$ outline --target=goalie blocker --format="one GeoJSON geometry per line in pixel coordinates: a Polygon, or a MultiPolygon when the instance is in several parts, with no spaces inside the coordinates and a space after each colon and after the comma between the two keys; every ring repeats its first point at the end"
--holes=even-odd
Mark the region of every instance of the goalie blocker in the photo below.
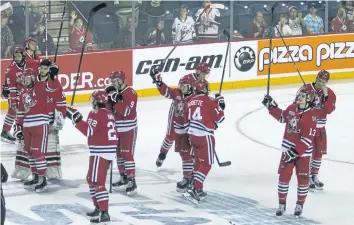
{"type": "MultiPolygon", "coordinates": [[[[40,73],[38,77],[38,81],[43,82],[47,82],[48,106],[49,125],[48,134],[48,141],[47,152],[44,153],[47,163],[47,168],[46,175],[48,179],[55,178],[62,178],[59,138],[58,132],[63,128],[65,119],[66,103],[66,98],[60,83],[56,78],[59,68],[57,65],[49,60],[46,59],[41,62],[40,73]]],[[[15,170],[12,174],[12,177],[17,179],[26,180],[31,175],[30,164],[27,153],[24,150],[24,143],[21,139],[17,148],[15,163],[15,170]]]]}

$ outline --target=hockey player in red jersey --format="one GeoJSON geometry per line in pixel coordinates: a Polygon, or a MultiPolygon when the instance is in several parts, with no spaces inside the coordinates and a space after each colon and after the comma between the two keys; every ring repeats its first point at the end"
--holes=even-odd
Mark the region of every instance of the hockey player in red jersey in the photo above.
{"type": "Polygon", "coordinates": [[[93,92],[91,99],[93,110],[89,113],[87,121],[82,121],[83,117],[79,111],[71,107],[67,107],[67,118],[71,119],[76,128],[84,135],[88,137],[89,159],[89,167],[86,179],[89,186],[90,194],[92,198],[95,208],[93,212],[88,212],[86,215],[92,218],[90,223],[98,223],[110,221],[110,217],[108,213],[109,197],[106,187],[105,187],[107,172],[111,161],[115,159],[116,153],[117,136],[115,126],[115,116],[108,110],[106,108],[108,97],[105,91],[98,90],[93,92]]]}
{"type": "MultiPolygon", "coordinates": [[[[44,154],[47,161],[47,167],[46,176],[48,179],[55,178],[62,178],[61,165],[61,161],[58,142],[59,138],[58,131],[62,129],[63,127],[66,109],[66,98],[59,81],[55,77],[58,73],[58,66],[47,59],[46,59],[41,62],[40,73],[38,77],[38,81],[42,81],[47,83],[48,96],[47,103],[49,115],[49,124],[48,137],[47,150],[44,154]]],[[[25,150],[23,141],[20,141],[17,149],[15,163],[15,169],[12,175],[13,178],[17,178],[25,181],[31,173],[29,166],[35,164],[33,157],[29,163],[28,161],[28,157],[25,150]]]]}
{"type": "Polygon", "coordinates": [[[315,95],[314,108],[316,112],[317,122],[317,130],[314,143],[314,149],[311,162],[310,190],[311,191],[316,190],[314,189],[323,190],[324,184],[318,179],[318,175],[320,168],[321,164],[323,155],[327,154],[327,138],[326,131],[325,127],[327,119],[327,115],[331,114],[335,109],[336,100],[336,96],[334,92],[327,85],[330,78],[330,73],[324,70],[320,70],[317,76],[316,82],[310,84],[306,84],[302,87],[314,91],[315,95]]]}
{"type": "Polygon", "coordinates": [[[17,123],[15,127],[15,136],[19,139],[24,138],[24,148],[28,155],[32,172],[32,179],[24,183],[26,189],[32,190],[33,188],[37,192],[42,192],[47,189],[46,172],[47,163],[44,154],[47,149],[48,126],[47,93],[46,83],[42,82],[36,82],[36,78],[38,73],[31,69],[26,69],[22,74],[22,84],[28,88],[20,94],[17,115],[17,123]]]}
{"type": "Polygon", "coordinates": [[[37,63],[39,68],[40,59],[38,55],[36,54],[37,50],[37,46],[36,39],[30,37],[26,39],[25,38],[24,44],[25,52],[25,56],[27,61],[35,61],[32,63],[37,63]]]}
{"type": "MultiPolygon", "coordinates": [[[[157,167],[161,167],[163,163],[169,150],[172,146],[175,140],[175,130],[173,124],[174,124],[174,120],[173,120],[175,112],[176,106],[173,101],[172,101],[169,112],[168,119],[167,132],[162,144],[160,151],[160,152],[156,161],[156,165],[157,167]]],[[[192,80],[202,79],[206,79],[209,75],[210,71],[210,68],[208,64],[204,62],[202,62],[197,65],[195,73],[191,73],[184,76],[182,77],[187,78],[188,78],[192,80]]]]}
{"type": "Polygon", "coordinates": [[[167,98],[172,99],[175,107],[173,116],[175,136],[175,151],[179,153],[181,157],[182,161],[183,179],[177,183],[177,192],[184,193],[188,186],[192,182],[193,166],[193,158],[190,153],[191,153],[191,145],[189,144],[188,135],[186,131],[184,117],[185,112],[184,111],[185,105],[188,100],[193,94],[193,82],[192,78],[188,77],[182,77],[179,82],[178,88],[172,88],[166,85],[162,80],[160,73],[157,69],[151,69],[150,75],[154,83],[156,84],[160,94],[167,98]]]}
{"type": "Polygon", "coordinates": [[[136,193],[137,186],[135,179],[135,168],[134,153],[137,134],[137,113],[136,109],[137,105],[137,95],[134,89],[125,83],[125,73],[122,71],[113,71],[110,75],[110,79],[112,86],[118,91],[112,91],[108,96],[112,104],[114,113],[116,120],[116,126],[118,134],[117,157],[117,163],[120,175],[120,180],[112,185],[120,190],[125,190],[128,195],[132,195],[136,193]]]}
{"type": "Polygon", "coordinates": [[[5,70],[5,85],[3,85],[3,89],[2,93],[4,97],[8,98],[9,107],[4,122],[3,128],[1,134],[1,140],[10,143],[15,143],[15,139],[10,133],[11,128],[15,122],[16,116],[16,111],[18,107],[18,103],[17,98],[23,90],[24,88],[19,78],[19,77],[25,69],[30,68],[34,69],[38,69],[38,65],[30,61],[25,61],[24,49],[20,48],[15,48],[13,56],[13,60],[9,67],[5,70]]]}
{"type": "Polygon", "coordinates": [[[205,80],[198,80],[194,82],[194,87],[195,95],[188,100],[185,109],[188,113],[185,119],[185,124],[189,124],[187,128],[195,159],[193,177],[193,187],[188,188],[184,196],[189,200],[196,204],[205,198],[207,193],[203,191],[203,184],[209,172],[214,161],[215,142],[214,133],[219,123],[223,122],[225,118],[224,115],[225,103],[223,97],[217,94],[215,98],[209,97],[209,83],[205,80]]]}
{"type": "Polygon", "coordinates": [[[41,63],[40,69],[40,73],[37,80],[47,83],[48,95],[48,103],[49,121],[48,144],[47,153],[46,151],[45,155],[47,162],[47,178],[62,178],[61,161],[59,141],[59,131],[62,130],[65,121],[66,113],[66,97],[62,87],[59,81],[56,77],[59,71],[59,66],[47,59],[44,59],[41,63]]]}
{"type": "Polygon", "coordinates": [[[310,169],[310,161],[313,149],[313,143],[316,132],[316,111],[312,108],[314,97],[314,91],[309,89],[301,88],[297,94],[297,103],[293,103],[284,110],[280,109],[271,96],[266,95],[261,103],[268,109],[270,114],[281,123],[286,123],[282,144],[282,148],[283,150],[278,171],[279,175],[278,187],[279,207],[276,213],[277,216],[282,216],[286,209],[286,201],[290,182],[294,167],[296,170],[298,184],[297,193],[297,201],[294,213],[295,216],[299,216],[302,214],[303,206],[308,193],[310,169]]]}

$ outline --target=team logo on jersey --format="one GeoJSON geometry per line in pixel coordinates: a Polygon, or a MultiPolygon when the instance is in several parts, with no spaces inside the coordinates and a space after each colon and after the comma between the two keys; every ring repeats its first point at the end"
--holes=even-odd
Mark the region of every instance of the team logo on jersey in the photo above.
{"type": "Polygon", "coordinates": [[[246,72],[253,68],[253,67],[255,63],[255,53],[253,49],[247,46],[244,46],[237,51],[234,57],[234,62],[235,66],[239,71],[246,72]]]}
{"type": "Polygon", "coordinates": [[[298,128],[298,123],[299,119],[295,117],[292,117],[292,118],[288,120],[288,127],[287,132],[290,133],[298,133],[301,131],[298,128]]]}
{"type": "Polygon", "coordinates": [[[176,104],[175,116],[183,116],[184,112],[184,107],[185,103],[184,102],[180,102],[176,104]]]}
{"type": "Polygon", "coordinates": [[[315,109],[319,109],[323,108],[323,107],[320,96],[316,95],[315,96],[314,103],[314,107],[315,109]]]}
{"type": "Polygon", "coordinates": [[[25,111],[26,114],[30,109],[32,107],[36,105],[37,103],[37,101],[32,99],[32,96],[31,95],[27,93],[28,94],[24,94],[23,99],[23,100],[25,111]]]}

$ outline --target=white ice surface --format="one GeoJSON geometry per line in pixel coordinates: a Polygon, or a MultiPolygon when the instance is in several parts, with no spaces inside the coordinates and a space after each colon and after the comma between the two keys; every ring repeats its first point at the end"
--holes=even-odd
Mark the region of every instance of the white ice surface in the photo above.
{"type": "MultiPolygon", "coordinates": [[[[135,154],[137,170],[138,197],[133,198],[114,192],[110,196],[110,215],[115,220],[112,224],[153,225],[168,224],[208,224],[227,225],[231,219],[237,224],[299,224],[354,225],[354,135],[353,131],[354,123],[353,116],[354,82],[329,84],[337,95],[337,107],[335,112],[328,117],[327,131],[328,137],[328,154],[322,164],[320,179],[325,183],[324,192],[309,193],[304,207],[303,218],[296,220],[292,215],[296,200],[296,176],[293,176],[288,197],[287,216],[276,220],[274,213],[278,204],[277,195],[277,170],[280,154],[279,149],[284,127],[271,117],[260,104],[266,88],[224,92],[226,107],[226,119],[216,132],[216,148],[221,161],[232,160],[232,166],[221,168],[215,164],[205,182],[205,189],[209,194],[208,198],[198,206],[192,205],[175,192],[175,184],[181,177],[181,164],[179,156],[171,149],[161,170],[156,172],[155,161],[165,134],[170,101],[160,97],[141,99],[138,103],[138,136],[135,154]],[[206,222],[198,223],[198,219],[206,222]]],[[[64,130],[59,133],[62,147],[62,167],[64,180],[60,182],[50,183],[48,193],[38,194],[25,191],[22,187],[22,183],[11,178],[3,186],[8,211],[6,224],[90,224],[83,214],[85,208],[92,208],[92,204],[88,196],[88,187],[85,181],[88,162],[86,138],[67,120],[64,130]]],[[[281,107],[286,107],[294,97],[299,86],[287,86],[285,87],[271,88],[271,94],[281,107]]],[[[14,168],[15,146],[1,143],[2,162],[10,174],[14,168]]],[[[86,116],[91,108],[89,104],[76,105],[81,113],[86,116]]],[[[118,179],[117,169],[114,168],[114,180],[118,179]]],[[[0,121],[4,120],[4,110],[0,121]]]]}

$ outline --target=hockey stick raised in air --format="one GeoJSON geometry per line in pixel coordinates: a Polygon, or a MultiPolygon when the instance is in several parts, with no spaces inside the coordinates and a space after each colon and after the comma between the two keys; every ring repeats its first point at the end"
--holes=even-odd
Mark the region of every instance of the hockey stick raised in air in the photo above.
{"type": "Polygon", "coordinates": [[[227,30],[223,30],[223,34],[227,37],[228,43],[227,41],[227,46],[225,58],[223,68],[221,82],[220,81],[219,95],[221,94],[223,82],[224,80],[225,70],[228,57],[228,55],[230,44],[230,34],[227,30]]]}
{"type": "Polygon", "coordinates": [[[269,14],[270,14],[271,18],[271,26],[269,44],[269,64],[268,69],[267,86],[267,91],[266,95],[269,96],[270,84],[271,65],[272,63],[272,47],[273,31],[273,27],[272,29],[274,22],[274,11],[278,4],[278,2],[275,2],[271,9],[271,14],[266,8],[262,8],[269,14]]]}
{"type": "Polygon", "coordinates": [[[105,2],[99,4],[92,9],[89,14],[88,19],[87,25],[85,29],[85,34],[82,46],[82,50],[81,53],[80,58],[77,75],[76,77],[75,84],[72,97],[71,106],[73,106],[75,96],[78,82],[80,76],[80,72],[83,56],[85,48],[86,40],[89,27],[90,23],[90,21],[93,15],[98,11],[106,7],[107,6],[105,2]]]}
{"type": "MultiPolygon", "coordinates": [[[[300,77],[301,81],[302,79],[303,84],[306,84],[304,80],[302,75],[299,70],[296,63],[293,58],[292,54],[290,54],[289,47],[286,43],[278,27],[279,26],[275,26],[275,28],[277,31],[282,41],[284,46],[286,47],[287,53],[288,54],[289,52],[289,55],[297,72],[300,77]]],[[[264,10],[270,15],[271,15],[269,11],[265,9],[264,10]]],[[[272,51],[271,49],[270,51],[272,51]]]]}
{"type": "Polygon", "coordinates": [[[56,60],[58,52],[59,46],[59,42],[61,37],[63,25],[64,19],[65,14],[66,10],[67,1],[66,0],[63,8],[63,11],[61,19],[60,30],[59,28],[59,33],[56,46],[56,50],[54,58],[54,63],[56,63],[56,60]]]}

